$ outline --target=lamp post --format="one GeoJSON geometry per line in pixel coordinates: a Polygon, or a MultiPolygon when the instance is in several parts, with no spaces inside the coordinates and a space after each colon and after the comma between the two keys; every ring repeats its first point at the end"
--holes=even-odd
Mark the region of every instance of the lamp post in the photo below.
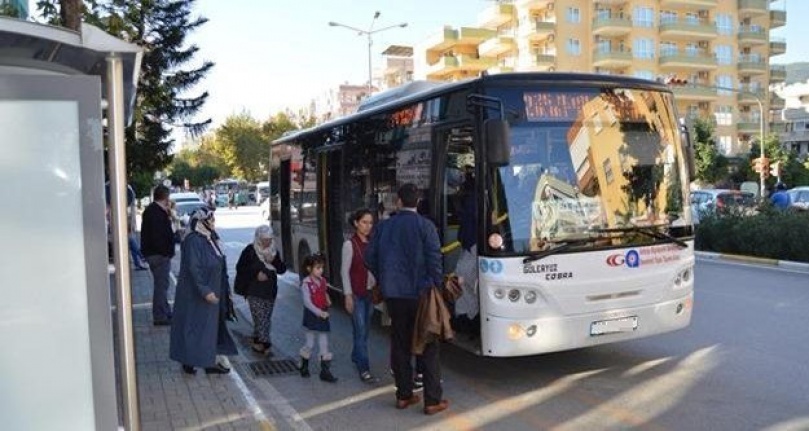
{"type": "Polygon", "coordinates": [[[345,28],[356,32],[360,36],[367,36],[368,56],[368,96],[372,93],[373,86],[372,85],[372,54],[371,50],[373,41],[372,36],[377,33],[394,28],[403,28],[407,26],[407,23],[403,23],[392,25],[377,29],[373,28],[376,21],[381,15],[380,11],[376,11],[370,24],[367,30],[360,29],[355,27],[332,21],[328,23],[329,26],[345,28]]]}
{"type": "MultiPolygon", "coordinates": [[[[765,156],[764,147],[765,125],[765,115],[761,98],[756,92],[728,87],[716,86],[700,84],[690,84],[686,81],[671,77],[667,77],[664,81],[667,85],[678,87],[683,87],[687,85],[696,88],[701,88],[712,89],[731,92],[738,94],[743,94],[751,96],[755,99],[758,105],[759,109],[760,156],[763,161],[765,156]]],[[[765,187],[765,170],[763,166],[759,173],[760,187],[760,197],[764,199],[765,187]]]]}

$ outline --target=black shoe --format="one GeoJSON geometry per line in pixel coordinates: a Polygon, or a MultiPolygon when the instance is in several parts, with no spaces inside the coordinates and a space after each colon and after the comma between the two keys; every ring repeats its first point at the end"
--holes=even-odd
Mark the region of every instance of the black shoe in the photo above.
{"type": "Polygon", "coordinates": [[[171,326],[171,319],[166,319],[162,320],[154,320],[153,325],[156,326],[171,326]]]}
{"type": "Polygon", "coordinates": [[[208,374],[226,374],[230,372],[230,369],[217,364],[216,366],[212,367],[206,367],[205,369],[205,373],[208,374]]]}
{"type": "Polygon", "coordinates": [[[182,371],[187,374],[191,375],[195,375],[196,373],[196,369],[192,366],[186,365],[182,365],[182,371]]]}

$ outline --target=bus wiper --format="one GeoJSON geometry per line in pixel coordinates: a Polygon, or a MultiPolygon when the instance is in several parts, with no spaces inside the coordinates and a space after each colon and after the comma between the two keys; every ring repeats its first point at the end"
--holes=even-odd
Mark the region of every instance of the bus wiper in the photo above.
{"type": "Polygon", "coordinates": [[[669,226],[664,224],[657,224],[659,225],[641,226],[634,225],[625,227],[611,228],[598,229],[595,231],[601,233],[624,232],[636,232],[657,239],[674,243],[682,248],[687,248],[689,244],[667,233],[658,231],[657,228],[669,226]]]}
{"type": "Polygon", "coordinates": [[[549,249],[533,253],[524,258],[523,263],[527,263],[537,261],[549,256],[566,250],[574,246],[592,242],[598,238],[580,238],[578,239],[549,241],[549,242],[558,246],[549,249]]]}

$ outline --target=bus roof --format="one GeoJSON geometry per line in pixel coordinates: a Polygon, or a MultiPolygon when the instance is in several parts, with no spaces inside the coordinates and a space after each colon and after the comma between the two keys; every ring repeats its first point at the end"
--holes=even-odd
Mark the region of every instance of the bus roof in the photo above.
{"type": "Polygon", "coordinates": [[[514,72],[483,76],[455,82],[448,83],[431,81],[415,81],[392,89],[367,98],[359,107],[358,112],[306,129],[286,133],[278,139],[273,141],[273,145],[286,143],[312,133],[323,132],[335,127],[353,122],[353,121],[424,100],[430,99],[443,94],[467,88],[485,82],[489,83],[530,81],[539,82],[577,84],[595,84],[611,86],[624,86],[646,88],[661,91],[671,91],[668,87],[661,83],[645,79],[623,76],[576,73],[546,72],[514,72]]]}

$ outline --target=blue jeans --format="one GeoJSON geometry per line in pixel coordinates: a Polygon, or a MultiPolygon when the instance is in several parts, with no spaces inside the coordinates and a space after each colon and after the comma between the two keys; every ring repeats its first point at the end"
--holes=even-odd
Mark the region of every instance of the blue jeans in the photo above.
{"type": "Polygon", "coordinates": [[[373,306],[370,296],[361,297],[353,295],[354,309],[352,315],[353,337],[352,361],[356,366],[360,373],[370,370],[368,350],[369,331],[371,318],[373,311],[373,306]]]}
{"type": "Polygon", "coordinates": [[[169,282],[169,275],[171,267],[171,258],[167,256],[155,255],[145,256],[154,280],[153,299],[153,305],[152,312],[154,321],[165,321],[171,318],[172,312],[168,299],[169,282]]]}

